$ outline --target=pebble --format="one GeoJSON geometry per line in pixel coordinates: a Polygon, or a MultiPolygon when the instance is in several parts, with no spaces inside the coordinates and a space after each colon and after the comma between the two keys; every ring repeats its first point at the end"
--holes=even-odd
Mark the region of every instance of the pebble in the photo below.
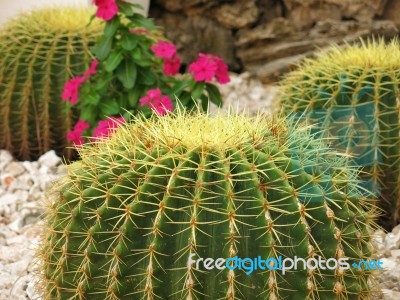
{"type": "Polygon", "coordinates": [[[4,150],[0,150],[0,299],[24,300],[29,299],[40,299],[35,291],[32,274],[33,268],[33,256],[41,232],[40,227],[36,226],[40,221],[43,213],[40,202],[44,198],[44,193],[53,180],[65,173],[65,168],[61,167],[61,159],[57,157],[54,151],[50,151],[41,156],[37,162],[22,162],[14,161],[10,153],[4,150]]]}
{"type": "Polygon", "coordinates": [[[217,111],[226,112],[231,108],[235,111],[245,111],[254,116],[258,111],[267,112],[265,113],[277,112],[278,108],[276,99],[279,91],[277,86],[269,85],[271,86],[266,86],[258,80],[251,77],[250,73],[244,72],[245,73],[238,74],[230,73],[231,81],[225,85],[217,84],[223,99],[223,107],[218,109],[215,105],[211,105],[210,112],[213,116],[217,111]]]}

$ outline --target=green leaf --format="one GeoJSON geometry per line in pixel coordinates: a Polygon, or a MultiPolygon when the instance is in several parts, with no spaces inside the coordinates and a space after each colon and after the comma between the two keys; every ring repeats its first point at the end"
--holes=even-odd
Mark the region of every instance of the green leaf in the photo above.
{"type": "Polygon", "coordinates": [[[111,52],[111,53],[106,61],[105,67],[106,71],[111,72],[117,68],[121,62],[123,58],[123,56],[121,52],[120,51],[114,52],[116,51],[111,52]]]}
{"type": "Polygon", "coordinates": [[[156,81],[155,75],[152,72],[150,68],[138,68],[138,83],[145,85],[153,85],[156,81]]]}
{"type": "Polygon", "coordinates": [[[190,83],[189,81],[184,80],[182,81],[178,81],[172,88],[170,93],[175,96],[179,98],[180,94],[184,91],[184,89],[189,87],[190,83]]]}
{"type": "Polygon", "coordinates": [[[129,59],[125,59],[118,67],[116,73],[117,77],[126,89],[130,89],[135,85],[137,76],[137,68],[135,63],[129,59]]]}
{"type": "Polygon", "coordinates": [[[106,89],[107,90],[108,90],[108,86],[111,81],[112,81],[114,77],[113,74],[109,73],[104,73],[104,75],[100,76],[97,77],[95,83],[95,89],[101,93],[106,89]]]}
{"type": "Polygon", "coordinates": [[[156,28],[156,27],[152,20],[145,17],[141,15],[137,15],[135,19],[133,20],[133,24],[134,24],[138,27],[142,27],[146,28],[150,30],[155,30],[156,28]]]}
{"type": "Polygon", "coordinates": [[[130,121],[132,118],[133,115],[134,117],[137,113],[137,111],[132,109],[132,110],[125,111],[123,114],[123,116],[126,121],[130,121]]]}
{"type": "Polygon", "coordinates": [[[96,110],[94,110],[92,106],[86,106],[81,109],[80,117],[81,119],[90,123],[94,123],[95,120],[96,110]]]}
{"type": "Polygon", "coordinates": [[[118,3],[119,11],[123,14],[129,17],[134,15],[133,7],[136,6],[128,2],[119,1],[118,3]]]}
{"type": "Polygon", "coordinates": [[[111,20],[107,22],[106,23],[104,31],[104,36],[113,38],[115,34],[118,29],[119,25],[120,27],[120,22],[119,17],[116,16],[111,20]]]}
{"type": "Polygon", "coordinates": [[[213,103],[220,107],[223,105],[221,93],[215,85],[208,83],[207,82],[206,87],[209,96],[209,100],[213,103]]]}
{"type": "Polygon", "coordinates": [[[185,91],[179,99],[178,97],[177,103],[181,105],[182,107],[186,107],[188,104],[192,99],[191,94],[186,92],[185,91]]]}
{"type": "Polygon", "coordinates": [[[134,89],[130,91],[129,92],[128,94],[129,108],[134,108],[137,106],[139,99],[143,92],[143,89],[139,86],[134,89]]]}
{"type": "Polygon", "coordinates": [[[132,5],[132,6],[139,9],[144,10],[144,7],[140,4],[135,3],[133,4],[132,5]]]}
{"type": "Polygon", "coordinates": [[[109,100],[108,101],[102,102],[100,105],[100,109],[102,113],[106,116],[111,116],[119,113],[120,109],[120,107],[116,100],[109,100]]]}
{"type": "Polygon", "coordinates": [[[203,111],[207,112],[209,108],[209,100],[207,96],[203,94],[200,98],[201,98],[201,103],[203,111]]]}
{"type": "Polygon", "coordinates": [[[137,47],[133,49],[132,54],[132,58],[136,61],[140,61],[142,59],[142,55],[141,48],[139,47],[137,47]]]}
{"type": "Polygon", "coordinates": [[[94,91],[93,91],[90,93],[85,95],[83,101],[88,104],[96,106],[99,102],[100,98],[100,95],[94,91]]]}
{"type": "Polygon", "coordinates": [[[87,25],[86,24],[86,28],[89,28],[92,24],[94,19],[95,20],[96,19],[96,15],[94,13],[90,18],[90,19],[87,25]]]}
{"type": "Polygon", "coordinates": [[[122,48],[128,51],[129,51],[133,50],[136,46],[138,41],[137,42],[137,38],[135,34],[127,33],[123,35],[121,39],[121,44],[122,48]]]}
{"type": "Polygon", "coordinates": [[[200,98],[200,97],[203,93],[205,88],[205,84],[202,82],[197,84],[196,84],[195,88],[192,90],[191,95],[194,100],[196,100],[200,98]]]}
{"type": "Polygon", "coordinates": [[[106,59],[110,52],[113,44],[113,37],[109,37],[105,36],[101,38],[96,47],[92,50],[96,56],[99,60],[103,60],[106,59]]]}

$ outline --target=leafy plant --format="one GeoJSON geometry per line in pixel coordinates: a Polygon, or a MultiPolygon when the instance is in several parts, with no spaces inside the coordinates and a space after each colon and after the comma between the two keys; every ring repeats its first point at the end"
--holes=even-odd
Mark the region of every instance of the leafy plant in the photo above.
{"type": "MultiPolygon", "coordinates": [[[[218,56],[207,54],[200,54],[199,59],[190,66],[189,70],[194,76],[187,74],[176,76],[180,68],[180,62],[175,46],[170,42],[160,39],[157,29],[153,22],[133,10],[141,6],[118,0],[94,1],[98,7],[97,16],[107,20],[103,35],[98,41],[93,51],[97,59],[94,61],[90,72],[67,83],[65,87],[63,98],[79,108],[81,121],[85,124],[84,129],[79,125],[69,134],[69,138],[78,146],[86,140],[81,136],[93,136],[98,131],[98,122],[112,116],[117,117],[124,117],[120,121],[128,119],[130,115],[142,115],[149,118],[154,112],[161,114],[165,114],[178,106],[177,97],[182,107],[195,108],[199,100],[205,110],[208,106],[210,101],[221,107],[222,102],[219,90],[211,81],[215,77],[218,82],[225,83],[229,81],[228,68],[218,56]]],[[[105,136],[110,132],[101,131],[105,136]]]]}
{"type": "Polygon", "coordinates": [[[41,281],[39,288],[45,299],[198,299],[370,299],[372,289],[367,282],[372,269],[364,268],[341,269],[337,266],[314,270],[299,268],[283,274],[277,269],[263,271],[258,269],[248,276],[243,269],[199,269],[188,262],[193,255],[197,258],[275,258],[283,257],[348,259],[349,264],[370,258],[370,231],[374,224],[374,207],[359,188],[356,169],[346,166],[345,159],[311,136],[308,127],[296,127],[290,121],[262,116],[251,118],[241,115],[217,116],[212,118],[202,113],[191,114],[180,112],[150,119],[135,118],[131,124],[121,126],[112,137],[79,149],[81,160],[67,166],[68,175],[60,180],[53,190],[57,200],[51,203],[45,223],[46,227],[39,252],[41,281]]]}

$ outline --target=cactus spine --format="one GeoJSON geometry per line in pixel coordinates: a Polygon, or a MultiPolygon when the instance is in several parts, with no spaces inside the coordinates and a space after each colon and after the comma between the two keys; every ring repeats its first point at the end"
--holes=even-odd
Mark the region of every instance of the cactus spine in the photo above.
{"type": "Polygon", "coordinates": [[[385,226],[391,226],[400,221],[400,106],[398,98],[400,78],[400,46],[397,39],[386,45],[383,41],[371,40],[366,42],[362,41],[360,45],[348,45],[344,49],[336,48],[315,60],[306,60],[299,69],[289,74],[282,82],[283,91],[281,101],[286,113],[298,113],[314,124],[318,124],[319,129],[325,129],[327,134],[335,138],[332,143],[337,149],[353,156],[356,163],[363,167],[365,187],[381,198],[380,205],[386,212],[386,216],[381,220],[385,226]]]}
{"type": "Polygon", "coordinates": [[[218,258],[293,257],[309,258],[319,255],[327,259],[349,257],[349,261],[370,258],[369,229],[373,225],[374,208],[358,190],[357,171],[343,165],[343,160],[325,146],[322,141],[312,140],[307,127],[295,128],[284,120],[259,116],[252,118],[241,115],[218,116],[210,119],[207,115],[179,113],[150,120],[138,120],[119,129],[110,140],[80,149],[81,160],[68,166],[68,175],[53,188],[57,199],[49,207],[46,228],[39,252],[41,281],[39,286],[45,299],[299,299],[369,299],[371,288],[367,285],[370,270],[307,270],[287,271],[284,276],[277,270],[256,270],[249,276],[242,270],[196,269],[194,264],[188,264],[188,258],[218,258]]]}
{"type": "Polygon", "coordinates": [[[73,126],[77,116],[76,112],[69,113],[67,109],[67,103],[61,101],[61,96],[65,82],[71,78],[82,73],[88,66],[91,60],[89,48],[103,29],[99,22],[94,22],[87,28],[92,12],[86,9],[70,8],[64,7],[38,10],[28,14],[24,14],[6,24],[0,32],[0,148],[10,150],[18,159],[34,159],[50,149],[55,149],[59,155],[69,157],[73,154],[73,149],[67,149],[68,143],[66,136],[73,126]]]}

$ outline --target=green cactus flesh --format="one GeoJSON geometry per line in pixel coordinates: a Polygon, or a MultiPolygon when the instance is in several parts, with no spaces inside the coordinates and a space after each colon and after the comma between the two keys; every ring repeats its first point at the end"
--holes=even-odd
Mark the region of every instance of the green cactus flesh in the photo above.
{"type": "Polygon", "coordinates": [[[317,130],[325,130],[322,136],[334,138],[332,143],[335,149],[352,156],[356,163],[363,168],[363,177],[364,186],[381,198],[380,205],[386,213],[382,220],[383,224],[390,226],[400,221],[400,109],[398,98],[400,79],[400,44],[395,40],[386,45],[383,41],[373,41],[363,42],[359,45],[348,46],[343,49],[335,48],[316,60],[308,60],[297,70],[288,74],[282,83],[283,92],[281,102],[286,113],[296,113],[316,126],[317,130]]]}
{"type": "Polygon", "coordinates": [[[345,160],[334,153],[321,141],[313,140],[306,126],[294,126],[289,121],[261,116],[252,118],[241,115],[218,116],[214,118],[199,114],[193,115],[181,113],[175,116],[164,116],[151,121],[139,119],[119,129],[110,140],[96,143],[80,150],[81,160],[67,166],[68,174],[53,189],[57,200],[49,206],[46,227],[39,252],[41,277],[39,288],[45,299],[299,299],[369,299],[372,291],[367,282],[371,271],[364,269],[304,270],[301,263],[297,271],[257,270],[248,275],[242,270],[196,268],[194,264],[188,264],[189,257],[198,258],[261,258],[296,257],[307,259],[316,256],[326,258],[349,258],[349,262],[368,259],[371,254],[369,229],[374,226],[374,207],[359,189],[357,178],[357,170],[343,164],[345,160]]]}
{"type": "Polygon", "coordinates": [[[88,22],[93,11],[85,9],[63,7],[38,10],[28,14],[24,14],[6,24],[0,32],[0,148],[10,150],[18,159],[35,159],[46,151],[53,149],[60,155],[71,157],[73,152],[66,138],[67,132],[71,130],[78,116],[78,112],[68,112],[67,103],[61,100],[64,84],[71,78],[82,74],[88,66],[91,60],[89,47],[93,45],[103,26],[98,22],[94,22],[88,27],[88,22]]]}

